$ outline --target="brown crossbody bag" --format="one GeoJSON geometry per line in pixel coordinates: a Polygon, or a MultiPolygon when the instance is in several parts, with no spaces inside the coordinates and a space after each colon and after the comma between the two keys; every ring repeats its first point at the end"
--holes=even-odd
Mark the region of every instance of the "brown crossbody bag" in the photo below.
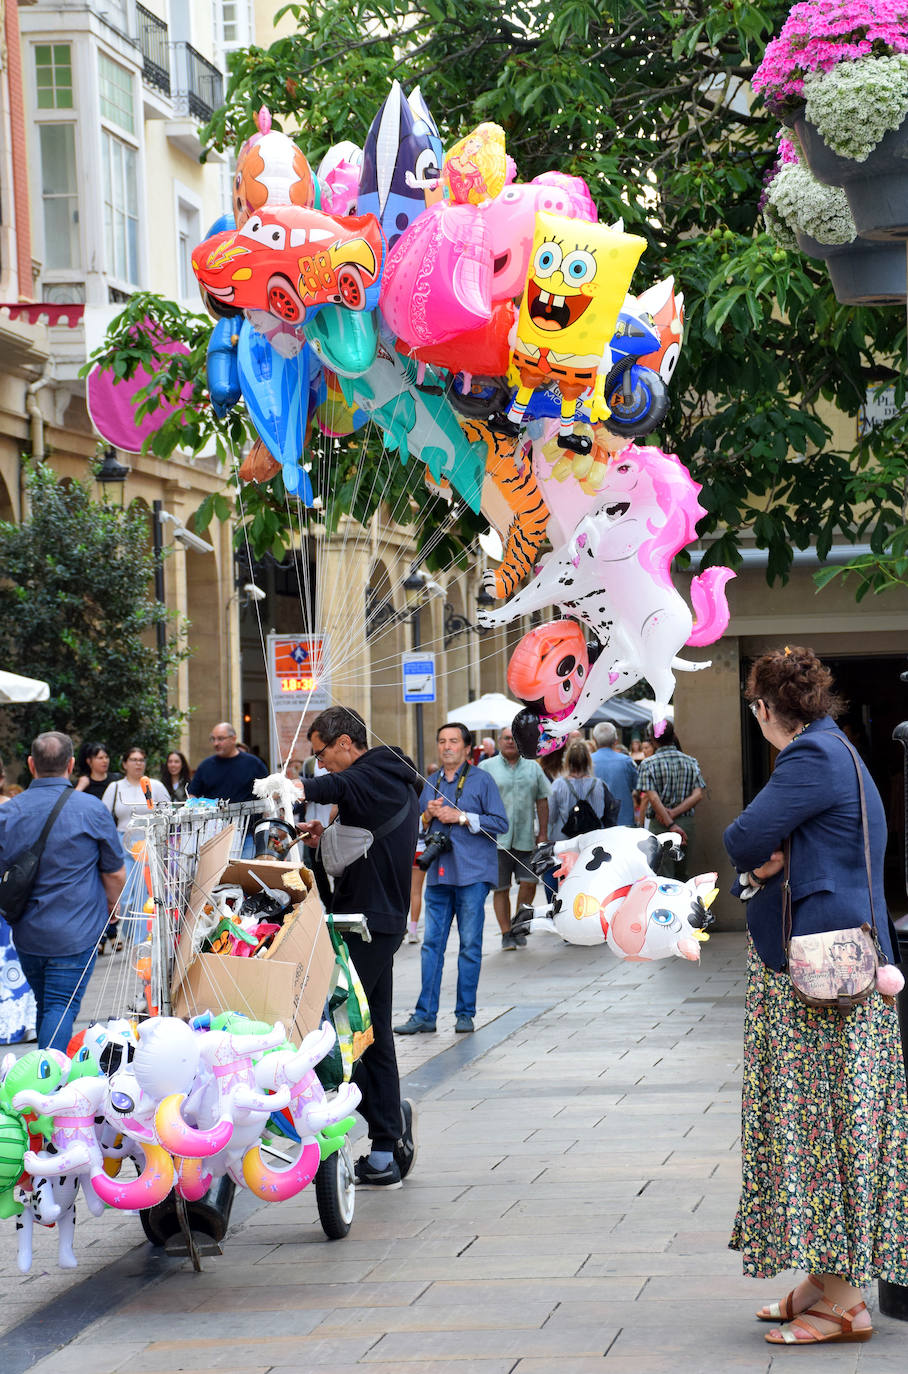
{"type": "Polygon", "coordinates": [[[816,1008],[834,1008],[844,1015],[867,998],[874,989],[878,965],[881,961],[873,896],[869,835],[863,779],[858,755],[848,740],[838,736],[851,754],[857,772],[864,850],[872,923],[839,930],[792,937],[792,902],[790,876],[791,838],[784,840],[783,917],[783,944],[786,952],[787,970],[795,994],[803,1003],[816,1008]]]}

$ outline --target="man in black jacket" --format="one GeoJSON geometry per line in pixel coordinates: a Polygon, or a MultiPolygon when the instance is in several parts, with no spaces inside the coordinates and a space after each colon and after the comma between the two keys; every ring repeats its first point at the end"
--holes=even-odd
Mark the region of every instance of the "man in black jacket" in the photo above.
{"type": "MultiPolygon", "coordinates": [[[[369,1128],[371,1152],[356,1162],[356,1176],[359,1186],[397,1188],[415,1160],[412,1103],[402,1099],[392,1030],[393,960],[405,933],[410,901],[411,872],[418,830],[418,797],[421,781],[412,763],[399,752],[386,746],[368,748],[366,725],[353,709],[336,706],[321,712],[307,731],[314,755],[330,776],[300,779],[306,801],[337,804],[339,823],[368,829],[375,836],[366,854],[349,864],[335,882],[333,904],[335,914],[364,913],[372,937],[370,943],[355,935],[346,936],[350,955],[370,1004],[374,1039],[354,1068],[353,1080],[362,1092],[361,1112],[369,1128]]],[[[309,844],[321,839],[323,827],[316,821],[300,828],[309,844]]]]}

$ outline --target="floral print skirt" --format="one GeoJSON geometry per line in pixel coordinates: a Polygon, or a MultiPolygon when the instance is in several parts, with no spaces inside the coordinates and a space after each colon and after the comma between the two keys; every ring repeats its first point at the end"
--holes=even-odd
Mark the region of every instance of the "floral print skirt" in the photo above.
{"type": "Polygon", "coordinates": [[[795,996],[787,976],[766,968],[749,939],[742,1103],[742,1193],[729,1247],[742,1252],[744,1273],[762,1279],[790,1269],[837,1275],[860,1287],[876,1277],[908,1286],[908,1106],[897,1010],[876,992],[849,1014],[805,1006],[795,996]]]}

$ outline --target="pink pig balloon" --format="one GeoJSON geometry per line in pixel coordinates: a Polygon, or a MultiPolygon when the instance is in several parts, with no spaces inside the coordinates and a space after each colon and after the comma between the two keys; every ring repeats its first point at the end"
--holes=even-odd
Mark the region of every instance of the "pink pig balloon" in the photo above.
{"type": "Polygon", "coordinates": [[[515,297],[522,293],[530,260],[537,210],[596,223],[596,208],[585,182],[581,179],[556,172],[547,172],[528,184],[516,182],[506,186],[495,199],[483,207],[493,255],[492,301],[499,301],[515,297]]]}

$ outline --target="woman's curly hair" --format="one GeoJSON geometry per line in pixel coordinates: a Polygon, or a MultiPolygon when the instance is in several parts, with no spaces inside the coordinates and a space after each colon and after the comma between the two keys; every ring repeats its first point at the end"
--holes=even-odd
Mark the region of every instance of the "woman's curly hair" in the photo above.
{"type": "Polygon", "coordinates": [[[792,645],[764,654],[752,664],[744,695],[749,702],[761,700],[768,704],[782,720],[793,724],[813,721],[828,715],[834,718],[845,711],[847,703],[833,691],[833,674],[810,648],[792,645]]]}

